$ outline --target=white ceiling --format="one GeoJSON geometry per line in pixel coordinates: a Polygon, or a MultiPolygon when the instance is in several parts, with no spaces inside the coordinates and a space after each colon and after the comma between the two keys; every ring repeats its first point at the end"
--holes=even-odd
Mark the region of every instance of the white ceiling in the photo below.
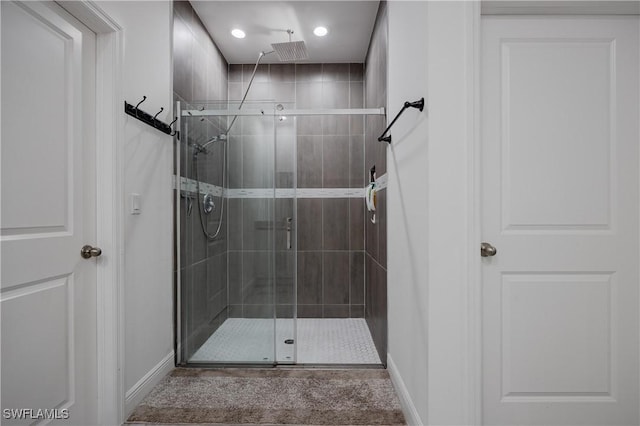
{"type": "MultiPolygon", "coordinates": [[[[310,57],[306,62],[314,63],[329,62],[364,62],[376,16],[379,1],[251,1],[238,0],[234,1],[201,1],[191,0],[192,5],[226,59],[230,64],[247,63],[256,63],[259,52],[273,50],[269,44],[288,41],[287,29],[293,29],[292,41],[304,40],[310,57]],[[324,37],[318,37],[313,34],[313,29],[318,26],[326,26],[330,32],[324,37]],[[229,32],[234,28],[239,28],[246,32],[245,39],[236,39],[229,32]]],[[[262,63],[278,63],[277,55],[266,55],[262,63]]]]}

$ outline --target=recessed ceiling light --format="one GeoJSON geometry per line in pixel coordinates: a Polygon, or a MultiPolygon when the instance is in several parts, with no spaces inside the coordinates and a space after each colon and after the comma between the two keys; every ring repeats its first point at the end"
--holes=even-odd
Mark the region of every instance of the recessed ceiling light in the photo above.
{"type": "Polygon", "coordinates": [[[246,35],[245,32],[241,30],[236,28],[231,31],[231,34],[235,37],[240,39],[245,38],[246,35]]]}
{"type": "Polygon", "coordinates": [[[326,35],[327,35],[328,31],[327,28],[321,26],[317,26],[313,31],[316,36],[322,37],[326,35]]]}

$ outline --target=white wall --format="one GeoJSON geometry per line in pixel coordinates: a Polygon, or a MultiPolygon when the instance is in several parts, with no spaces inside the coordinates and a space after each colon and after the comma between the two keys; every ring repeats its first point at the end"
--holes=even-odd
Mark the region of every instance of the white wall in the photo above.
{"type": "Polygon", "coordinates": [[[466,120],[469,83],[466,68],[469,56],[468,37],[472,28],[468,27],[471,4],[466,2],[414,2],[390,1],[389,6],[389,68],[388,87],[389,113],[393,116],[405,100],[413,101],[425,96],[426,112],[407,111],[392,130],[394,140],[389,152],[388,225],[389,358],[415,410],[410,422],[437,425],[470,423],[466,399],[468,388],[465,330],[467,322],[466,300],[469,205],[468,147],[470,122],[466,120]]]}
{"type": "MultiPolygon", "coordinates": [[[[396,367],[420,418],[425,422],[427,418],[426,404],[427,398],[428,274],[427,259],[428,238],[427,203],[427,164],[429,157],[427,113],[412,109],[406,111],[393,127],[392,132],[393,141],[387,155],[388,185],[387,193],[388,235],[388,361],[390,370],[396,367]]],[[[427,56],[424,33],[415,29],[420,28],[424,31],[427,2],[405,2],[389,1],[388,6],[389,39],[388,44],[388,115],[391,120],[405,101],[414,101],[424,96],[427,101],[427,56]]],[[[407,420],[414,423],[416,418],[407,420]]]]}
{"type": "MultiPolygon", "coordinates": [[[[125,115],[124,140],[125,195],[124,211],[125,240],[124,305],[124,388],[128,395],[127,412],[160,375],[147,379],[157,366],[173,367],[173,340],[172,239],[172,138],[130,117],[125,115]],[[131,192],[141,194],[141,214],[136,216],[129,214],[131,192]]],[[[124,29],[123,99],[135,105],[146,94],[147,100],[139,107],[153,115],[164,106],[164,112],[158,116],[166,122],[172,121],[172,6],[170,1],[151,2],[145,1],[113,2],[101,1],[96,3],[124,29]]]]}

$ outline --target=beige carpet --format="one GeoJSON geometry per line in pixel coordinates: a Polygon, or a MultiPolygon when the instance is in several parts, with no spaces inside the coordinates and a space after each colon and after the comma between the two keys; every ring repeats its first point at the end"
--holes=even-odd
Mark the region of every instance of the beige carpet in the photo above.
{"type": "Polygon", "coordinates": [[[128,423],[179,424],[218,424],[241,425],[286,424],[309,425],[396,425],[405,424],[401,408],[386,370],[378,369],[342,370],[275,369],[176,369],[157,386],[134,411],[128,419],[128,423]]]}

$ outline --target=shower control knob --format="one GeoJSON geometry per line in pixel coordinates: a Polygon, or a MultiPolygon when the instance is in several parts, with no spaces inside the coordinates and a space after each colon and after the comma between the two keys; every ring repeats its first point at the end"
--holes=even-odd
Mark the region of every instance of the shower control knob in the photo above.
{"type": "Polygon", "coordinates": [[[497,254],[497,250],[495,247],[488,243],[484,242],[481,243],[481,248],[480,252],[482,257],[491,257],[496,255],[497,254]]]}
{"type": "Polygon", "coordinates": [[[86,245],[82,247],[81,252],[81,257],[85,259],[87,259],[100,256],[102,254],[102,250],[101,249],[97,247],[93,247],[89,245],[86,245]]]}

